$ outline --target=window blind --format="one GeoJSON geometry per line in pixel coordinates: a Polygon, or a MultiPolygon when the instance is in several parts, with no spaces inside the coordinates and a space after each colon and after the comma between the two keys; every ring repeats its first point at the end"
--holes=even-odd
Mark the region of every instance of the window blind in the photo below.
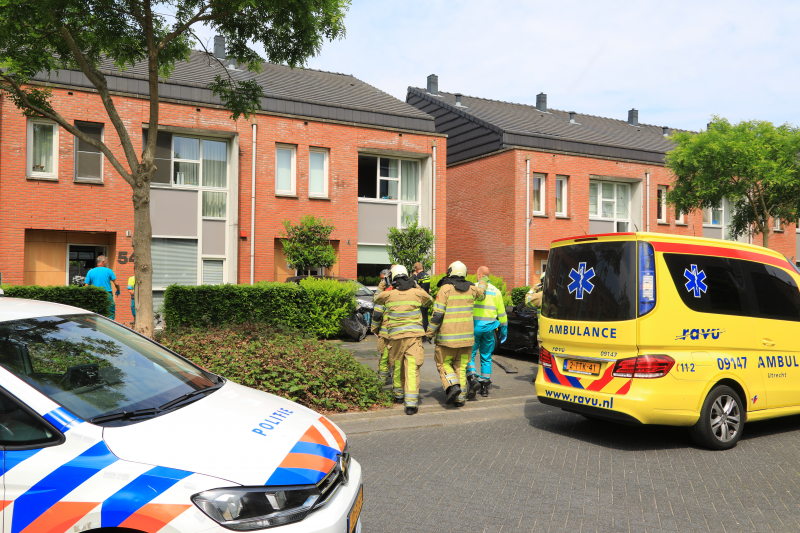
{"type": "Polygon", "coordinates": [[[197,276],[198,244],[197,240],[191,239],[174,239],[154,238],[152,241],[153,287],[166,287],[172,284],[187,285],[193,286],[197,284],[197,276]]]}

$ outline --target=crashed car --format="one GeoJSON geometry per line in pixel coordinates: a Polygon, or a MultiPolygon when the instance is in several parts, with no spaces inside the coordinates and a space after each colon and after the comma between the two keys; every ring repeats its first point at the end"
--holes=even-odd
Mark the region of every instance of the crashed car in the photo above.
{"type": "MultiPolygon", "coordinates": [[[[517,306],[507,306],[506,311],[508,318],[508,337],[505,343],[499,344],[499,338],[496,339],[496,345],[502,350],[530,356],[536,361],[538,361],[539,355],[539,347],[537,339],[538,333],[538,313],[536,308],[526,306],[524,303],[517,306]]],[[[499,327],[496,331],[496,336],[499,336],[499,327]]]]}
{"type": "Polygon", "coordinates": [[[363,340],[369,332],[374,304],[374,295],[372,291],[362,284],[357,281],[344,277],[322,276],[315,276],[301,275],[286,278],[286,283],[292,283],[299,284],[301,280],[311,277],[317,279],[329,279],[339,281],[343,283],[353,283],[356,287],[355,297],[356,301],[356,311],[349,317],[342,320],[342,327],[347,334],[354,340],[359,341],[363,340]]]}

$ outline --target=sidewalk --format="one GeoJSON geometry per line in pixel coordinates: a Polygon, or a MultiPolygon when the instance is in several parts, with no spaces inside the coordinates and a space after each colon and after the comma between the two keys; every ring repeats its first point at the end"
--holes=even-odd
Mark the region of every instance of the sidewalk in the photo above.
{"type": "MultiPolygon", "coordinates": [[[[424,343],[425,360],[420,370],[421,375],[419,412],[413,416],[405,415],[403,405],[395,405],[391,408],[367,412],[357,412],[332,415],[332,419],[348,433],[361,433],[373,431],[439,425],[445,425],[517,416],[531,409],[544,408],[536,399],[536,392],[532,382],[538,369],[531,355],[505,353],[495,354],[492,372],[492,385],[488,399],[478,395],[461,408],[446,404],[444,392],[434,360],[434,345],[424,343]],[[517,372],[508,374],[500,365],[517,372]]],[[[352,352],[355,358],[376,372],[378,364],[377,339],[373,334],[360,342],[342,342],[340,346],[352,352]]],[[[386,389],[391,391],[391,386],[387,384],[386,389]]]]}

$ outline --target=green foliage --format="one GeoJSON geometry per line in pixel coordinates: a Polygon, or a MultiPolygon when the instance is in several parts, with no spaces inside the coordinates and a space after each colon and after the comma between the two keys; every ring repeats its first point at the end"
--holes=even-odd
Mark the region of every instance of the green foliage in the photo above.
{"type": "Polygon", "coordinates": [[[330,236],[335,228],[329,221],[321,218],[316,218],[312,215],[307,215],[301,218],[300,224],[294,225],[288,220],[283,221],[285,232],[284,238],[281,242],[289,263],[294,268],[301,272],[313,267],[329,268],[335,264],[337,259],[335,250],[330,243],[330,236]]]}
{"type": "Polygon", "coordinates": [[[93,286],[87,286],[81,287],[73,285],[65,286],[40,286],[2,285],[6,297],[45,301],[63,304],[87,310],[105,316],[109,316],[109,301],[105,289],[93,286]]]}
{"type": "MultiPolygon", "coordinates": [[[[489,278],[489,282],[497,288],[503,295],[504,305],[507,306],[512,305],[512,301],[511,294],[507,292],[507,288],[505,282],[501,277],[490,275],[489,278]]],[[[438,284],[441,279],[446,276],[444,274],[439,274],[431,277],[431,296],[435,299],[439,289],[438,284]]],[[[475,274],[470,274],[465,279],[477,285],[477,279],[475,274]]]]}
{"type": "Polygon", "coordinates": [[[800,130],[787,124],[777,127],[767,121],[743,121],[733,125],[723,118],[714,117],[707,130],[699,133],[679,132],[670,137],[677,146],[666,155],[666,165],[675,176],[674,185],[668,196],[668,201],[682,212],[719,206],[725,197],[733,203],[731,226],[731,236],[736,237],[751,232],[764,234],[764,246],[768,246],[771,217],[778,217],[784,221],[796,221],[800,212],[800,164],[797,155],[800,150],[800,130]]]}
{"type": "Polygon", "coordinates": [[[333,280],[308,278],[299,284],[264,282],[253,285],[215,285],[185,286],[173,285],[167,288],[164,299],[164,316],[167,327],[202,326],[217,326],[226,324],[259,323],[282,325],[298,329],[316,337],[331,338],[340,334],[340,321],[355,311],[354,284],[333,280]]]}
{"type": "Polygon", "coordinates": [[[411,273],[415,262],[421,262],[424,270],[430,271],[435,261],[435,257],[433,253],[433,246],[436,238],[431,230],[419,224],[418,216],[416,214],[412,221],[409,217],[406,221],[407,226],[405,229],[389,228],[387,251],[392,264],[402,265],[411,273]]]}
{"type": "Polygon", "coordinates": [[[366,286],[376,286],[380,284],[381,278],[378,276],[358,276],[357,279],[358,282],[366,286]]]}
{"type": "Polygon", "coordinates": [[[511,294],[511,299],[512,303],[516,308],[516,306],[524,304],[524,300],[525,296],[531,288],[530,286],[523,286],[521,287],[517,287],[512,289],[511,294]]]}
{"type": "Polygon", "coordinates": [[[382,390],[382,385],[374,372],[354,359],[351,353],[331,343],[318,340],[311,336],[283,327],[249,323],[205,328],[170,328],[161,335],[159,342],[207,369],[240,384],[284,397],[316,410],[343,411],[354,409],[367,409],[376,405],[390,406],[391,402],[389,393],[382,390]]]}

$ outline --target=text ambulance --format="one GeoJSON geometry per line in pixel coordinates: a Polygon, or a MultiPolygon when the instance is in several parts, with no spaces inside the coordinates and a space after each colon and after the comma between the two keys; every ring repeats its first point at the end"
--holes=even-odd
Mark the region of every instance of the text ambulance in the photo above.
{"type": "Polygon", "coordinates": [[[536,388],[539,401],[590,417],[625,423],[690,426],[693,438],[700,444],[716,449],[732,448],[741,437],[744,422],[800,413],[800,272],[787,259],[770,249],[734,242],[646,233],[622,233],[562,239],[552,242],[545,282],[540,327],[543,346],[536,388]]]}

